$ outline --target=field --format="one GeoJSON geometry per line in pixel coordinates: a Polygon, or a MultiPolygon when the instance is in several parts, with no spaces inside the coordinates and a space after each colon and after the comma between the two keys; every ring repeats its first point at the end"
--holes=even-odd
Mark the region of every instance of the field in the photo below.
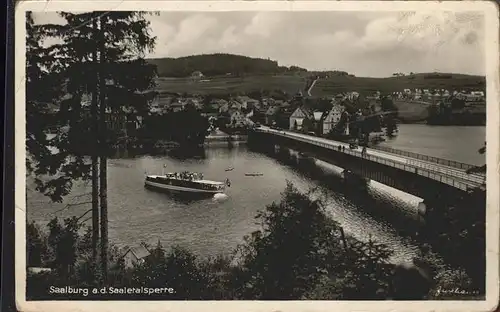
{"type": "MultiPolygon", "coordinates": [[[[485,88],[485,77],[453,74],[447,76],[435,77],[430,74],[417,74],[411,76],[380,78],[357,77],[347,76],[336,76],[324,79],[319,79],[311,92],[313,97],[329,97],[342,92],[356,91],[362,94],[369,95],[376,91],[387,92],[402,91],[406,89],[445,89],[450,90],[474,89],[481,90],[485,88]]],[[[171,92],[203,95],[208,94],[240,94],[258,91],[265,91],[282,90],[289,94],[294,94],[304,89],[308,78],[304,74],[300,75],[257,75],[242,77],[209,77],[204,80],[196,81],[186,78],[170,78],[160,77],[157,81],[157,89],[160,93],[171,92]]]]}
{"type": "Polygon", "coordinates": [[[162,92],[169,92],[195,94],[205,95],[206,94],[244,94],[252,92],[268,90],[268,91],[277,90],[282,90],[289,94],[294,94],[303,89],[306,82],[306,78],[297,76],[279,76],[263,75],[261,76],[235,77],[219,77],[209,78],[199,81],[194,81],[190,79],[182,78],[158,78],[157,83],[157,91],[162,92]]]}
{"type": "Polygon", "coordinates": [[[399,113],[398,115],[400,119],[406,122],[415,122],[424,121],[429,116],[428,105],[424,104],[420,105],[414,102],[398,101],[394,101],[395,106],[398,108],[399,113]]]}

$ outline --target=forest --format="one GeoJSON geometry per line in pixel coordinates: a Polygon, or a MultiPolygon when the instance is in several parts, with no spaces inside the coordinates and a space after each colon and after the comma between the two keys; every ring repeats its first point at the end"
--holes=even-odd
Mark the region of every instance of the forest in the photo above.
{"type": "Polygon", "coordinates": [[[189,56],[177,58],[169,58],[147,59],[149,63],[157,66],[157,72],[160,77],[173,77],[177,78],[188,77],[198,71],[204,75],[209,77],[216,76],[233,76],[267,74],[272,74],[292,72],[305,72],[308,70],[295,66],[288,67],[279,65],[278,62],[269,59],[253,58],[245,56],[217,53],[219,54],[210,54],[189,56]]]}

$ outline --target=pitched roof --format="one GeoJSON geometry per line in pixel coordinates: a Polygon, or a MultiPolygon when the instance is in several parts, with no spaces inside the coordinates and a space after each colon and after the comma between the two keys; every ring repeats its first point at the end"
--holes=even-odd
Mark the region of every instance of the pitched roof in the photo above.
{"type": "Polygon", "coordinates": [[[324,113],[319,111],[315,111],[313,114],[315,122],[316,121],[320,121],[324,114],[324,113]]]}
{"type": "Polygon", "coordinates": [[[302,107],[299,107],[304,114],[305,114],[307,118],[312,118],[314,117],[313,112],[309,107],[305,106],[300,106],[302,107]]]}
{"type": "Polygon", "coordinates": [[[129,252],[131,252],[137,259],[141,259],[149,255],[151,253],[143,246],[139,246],[137,247],[131,247],[124,255],[124,256],[129,252]]]}
{"type": "Polygon", "coordinates": [[[253,100],[253,99],[247,96],[237,96],[236,99],[238,101],[249,101],[253,100]]]}
{"type": "Polygon", "coordinates": [[[265,115],[273,115],[277,113],[279,109],[278,107],[274,106],[270,106],[265,113],[265,115]]]}

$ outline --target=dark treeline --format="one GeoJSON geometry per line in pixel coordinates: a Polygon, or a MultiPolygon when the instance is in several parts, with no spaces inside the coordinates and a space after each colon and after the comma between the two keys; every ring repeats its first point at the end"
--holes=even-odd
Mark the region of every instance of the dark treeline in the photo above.
{"type": "Polygon", "coordinates": [[[148,62],[157,66],[158,75],[164,77],[189,77],[195,72],[200,72],[206,76],[219,76],[229,74],[237,76],[247,74],[269,74],[293,72],[304,72],[308,70],[295,66],[288,67],[279,65],[277,61],[267,59],[253,58],[245,56],[218,53],[218,54],[197,55],[177,58],[168,58],[148,59],[148,62]]]}
{"type": "Polygon", "coordinates": [[[149,143],[153,144],[161,140],[172,141],[184,146],[193,146],[203,144],[205,137],[208,133],[209,123],[207,118],[202,116],[194,107],[188,107],[184,110],[176,112],[172,111],[162,115],[154,115],[146,116],[143,123],[143,127],[139,130],[137,136],[140,142],[147,145],[149,143]]]}
{"type": "Polygon", "coordinates": [[[123,252],[115,247],[110,247],[109,264],[109,277],[107,285],[99,284],[99,270],[91,270],[91,230],[82,231],[82,225],[77,218],[66,219],[62,224],[56,218],[47,224],[47,232],[31,222],[27,228],[27,267],[46,267],[52,270],[48,272],[28,275],[27,299],[56,299],[58,295],[50,294],[50,286],[57,287],[72,286],[77,287],[169,287],[175,289],[175,294],[139,295],[91,294],[87,296],[66,294],[60,295],[62,299],[74,298],[79,300],[102,298],[125,299],[215,299],[279,300],[296,299],[350,300],[369,299],[375,300],[394,299],[413,300],[444,297],[438,289],[458,286],[468,287],[462,282],[467,277],[446,269],[446,278],[440,278],[444,272],[433,265],[422,255],[419,259],[420,266],[402,266],[389,263],[392,252],[387,246],[371,241],[363,242],[345,235],[341,227],[327,215],[321,200],[312,200],[309,193],[301,193],[290,183],[283,193],[281,201],[270,204],[255,217],[262,228],[246,236],[244,242],[237,247],[231,255],[201,258],[180,247],[164,248],[159,241],[156,247],[146,246],[150,253],[143,262],[127,268],[121,256],[123,252]],[[434,272],[442,272],[438,276],[434,272]]]}
{"type": "Polygon", "coordinates": [[[486,125],[486,114],[483,108],[483,112],[472,112],[467,108],[464,100],[453,98],[447,103],[441,102],[437,105],[430,106],[428,109],[429,113],[429,117],[427,119],[427,124],[438,125],[486,125]]]}

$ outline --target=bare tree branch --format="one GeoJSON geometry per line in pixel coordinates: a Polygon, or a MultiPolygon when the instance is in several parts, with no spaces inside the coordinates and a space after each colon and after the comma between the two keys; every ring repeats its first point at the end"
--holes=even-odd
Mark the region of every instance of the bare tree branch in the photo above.
{"type": "Polygon", "coordinates": [[[89,201],[85,201],[87,202],[74,203],[70,203],[65,206],[65,207],[54,212],[54,214],[55,214],[71,207],[76,206],[88,204],[90,204],[93,202],[89,201]]]}
{"type": "Polygon", "coordinates": [[[88,210],[83,214],[81,216],[77,218],[77,221],[81,219],[90,212],[92,211],[92,208],[88,210]]]}
{"type": "Polygon", "coordinates": [[[78,224],[83,224],[91,219],[92,217],[91,216],[87,218],[78,224]]]}

